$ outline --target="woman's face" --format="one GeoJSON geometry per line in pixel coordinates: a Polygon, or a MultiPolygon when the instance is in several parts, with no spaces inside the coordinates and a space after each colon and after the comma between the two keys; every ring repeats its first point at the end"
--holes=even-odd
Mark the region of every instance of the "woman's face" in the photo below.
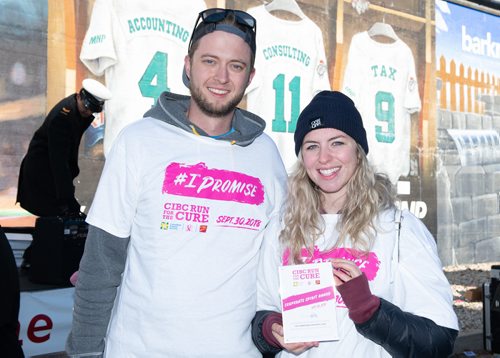
{"type": "Polygon", "coordinates": [[[305,137],[301,149],[302,157],[304,165],[309,177],[320,189],[324,195],[324,203],[327,207],[329,202],[338,202],[342,198],[341,202],[345,201],[346,186],[353,175],[358,164],[357,155],[357,144],[350,136],[339,130],[331,128],[323,128],[310,131],[305,137]]]}

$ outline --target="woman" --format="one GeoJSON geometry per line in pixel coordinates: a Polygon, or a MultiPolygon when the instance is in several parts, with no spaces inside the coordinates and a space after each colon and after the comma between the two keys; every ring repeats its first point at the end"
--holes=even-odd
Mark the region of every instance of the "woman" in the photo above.
{"type": "Polygon", "coordinates": [[[274,219],[266,231],[260,262],[258,288],[258,310],[252,326],[255,345],[265,354],[281,352],[279,356],[326,357],[445,357],[451,355],[458,330],[458,322],[452,307],[452,296],[450,286],[443,273],[434,239],[420,220],[407,211],[396,210],[394,187],[385,175],[374,173],[367,160],[368,144],[361,117],[351,100],[340,92],[323,91],[315,96],[299,117],[295,134],[295,151],[299,159],[289,179],[289,191],[281,216],[274,219]],[[279,290],[278,267],[282,265],[317,262],[330,261],[338,294],[336,310],[339,336],[338,341],[294,343],[284,343],[279,290]]]}

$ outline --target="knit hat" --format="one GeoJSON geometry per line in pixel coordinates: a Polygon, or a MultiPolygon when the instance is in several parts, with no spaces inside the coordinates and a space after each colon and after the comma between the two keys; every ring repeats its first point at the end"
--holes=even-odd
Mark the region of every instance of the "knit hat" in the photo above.
{"type": "Polygon", "coordinates": [[[354,103],[349,97],[340,92],[334,91],[322,91],[316,95],[300,114],[298,119],[294,136],[295,146],[295,152],[297,156],[303,143],[304,138],[311,130],[323,128],[335,128],[345,133],[355,140],[364,150],[367,155],[369,150],[366,135],[361,116],[354,103]]]}

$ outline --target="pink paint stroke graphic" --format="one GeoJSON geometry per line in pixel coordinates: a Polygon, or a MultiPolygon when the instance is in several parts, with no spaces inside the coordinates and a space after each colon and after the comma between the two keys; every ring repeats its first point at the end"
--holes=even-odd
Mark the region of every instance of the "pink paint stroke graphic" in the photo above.
{"type": "MultiPolygon", "coordinates": [[[[301,255],[303,259],[304,263],[323,262],[329,261],[331,259],[336,258],[340,258],[353,261],[367,277],[369,281],[375,280],[380,267],[380,261],[375,252],[370,252],[366,255],[356,250],[348,248],[336,248],[329,251],[321,252],[315,245],[312,257],[307,249],[303,248],[301,251],[301,255]]],[[[283,254],[282,260],[284,265],[288,265],[290,258],[290,251],[288,248],[283,254]]]]}
{"type": "Polygon", "coordinates": [[[165,169],[165,176],[162,189],[162,194],[166,193],[180,196],[202,198],[225,201],[230,201],[255,205],[261,205],[264,201],[264,189],[261,181],[257,178],[244,174],[226,170],[210,169],[204,163],[200,163],[193,165],[188,165],[177,163],[172,163],[165,169]]]}
{"type": "Polygon", "coordinates": [[[334,297],[333,287],[327,287],[322,289],[309,292],[303,294],[295,295],[288,297],[283,300],[283,311],[285,311],[317,303],[322,302],[333,299],[334,297]]]}

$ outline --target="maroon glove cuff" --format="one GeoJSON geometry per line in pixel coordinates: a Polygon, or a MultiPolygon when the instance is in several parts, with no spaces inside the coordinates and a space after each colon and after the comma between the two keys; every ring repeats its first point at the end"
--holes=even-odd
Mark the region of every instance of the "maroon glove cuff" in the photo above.
{"type": "Polygon", "coordinates": [[[369,287],[367,278],[364,273],[362,275],[352,279],[349,281],[337,287],[337,289],[341,295],[343,300],[349,311],[349,316],[357,325],[368,321],[380,306],[380,299],[372,294],[369,287]]]}
{"type": "Polygon", "coordinates": [[[262,334],[267,343],[271,345],[272,346],[279,348],[283,348],[279,342],[275,337],[272,332],[272,325],[275,323],[282,325],[282,317],[281,313],[278,313],[274,312],[269,314],[268,314],[264,320],[262,326],[262,334]]]}

